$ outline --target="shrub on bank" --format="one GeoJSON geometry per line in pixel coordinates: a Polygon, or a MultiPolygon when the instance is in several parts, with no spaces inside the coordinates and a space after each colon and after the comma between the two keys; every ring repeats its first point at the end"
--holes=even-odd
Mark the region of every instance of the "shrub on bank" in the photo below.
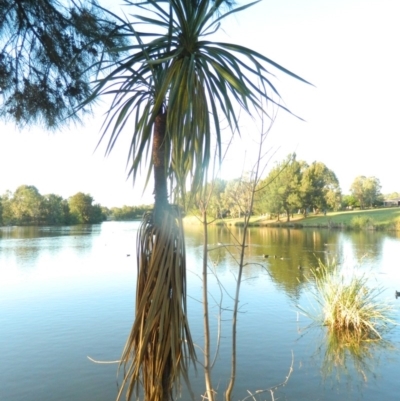
{"type": "Polygon", "coordinates": [[[352,218],[350,224],[350,228],[357,229],[374,229],[375,227],[374,221],[371,217],[367,216],[359,215],[361,216],[356,216],[352,218]]]}

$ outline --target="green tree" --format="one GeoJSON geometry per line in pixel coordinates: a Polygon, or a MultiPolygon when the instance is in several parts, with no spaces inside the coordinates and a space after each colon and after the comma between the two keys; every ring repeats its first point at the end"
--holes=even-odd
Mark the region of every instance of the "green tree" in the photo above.
{"type": "Polygon", "coordinates": [[[256,199],[258,203],[264,207],[264,213],[267,212],[277,214],[279,221],[279,214],[284,211],[289,222],[290,216],[295,209],[299,208],[301,204],[300,199],[300,185],[302,178],[302,162],[297,162],[295,154],[291,154],[283,161],[279,163],[272,169],[267,177],[261,181],[257,188],[256,199]]]}
{"type": "Polygon", "coordinates": [[[217,178],[212,182],[208,184],[208,187],[211,191],[210,198],[208,204],[208,210],[210,215],[217,219],[225,217],[228,211],[228,210],[224,205],[223,199],[223,195],[226,189],[227,185],[227,181],[217,178]]]}
{"type": "Polygon", "coordinates": [[[385,199],[395,199],[400,198],[400,193],[396,192],[393,192],[385,196],[385,199]]]}
{"type": "Polygon", "coordinates": [[[372,176],[367,178],[364,184],[366,205],[370,207],[373,207],[383,202],[383,196],[381,192],[381,187],[380,180],[377,178],[372,176]]]}
{"type": "Polygon", "coordinates": [[[3,226],[4,225],[11,225],[15,224],[15,220],[12,209],[12,192],[8,190],[2,195],[1,199],[2,211],[1,209],[2,214],[1,217],[3,226]]]}
{"type": "Polygon", "coordinates": [[[343,195],[342,200],[342,207],[346,208],[347,209],[352,209],[360,206],[358,201],[356,197],[354,195],[350,194],[351,195],[343,195]]]}
{"type": "Polygon", "coordinates": [[[70,224],[72,223],[72,219],[69,206],[69,203],[67,199],[63,199],[62,204],[63,214],[65,217],[65,222],[66,224],[70,224]]]}
{"type": "Polygon", "coordinates": [[[67,216],[65,212],[64,199],[60,196],[53,194],[49,194],[43,196],[41,207],[41,215],[42,215],[41,219],[43,223],[51,225],[56,225],[67,224],[68,222],[67,216]]]}
{"type": "Polygon", "coordinates": [[[93,2],[46,0],[25,1],[15,0],[0,0],[0,92],[2,100],[0,104],[0,117],[13,120],[21,124],[40,123],[48,127],[55,127],[68,118],[78,118],[75,107],[91,93],[90,80],[98,70],[97,64],[105,56],[115,60],[118,55],[111,50],[123,41],[122,36],[116,37],[117,25],[93,2]]]}
{"type": "Polygon", "coordinates": [[[365,208],[365,202],[364,185],[363,185],[367,177],[363,176],[357,176],[354,180],[352,184],[350,189],[351,193],[357,200],[361,209],[365,208]]]}
{"type": "Polygon", "coordinates": [[[129,206],[125,205],[120,208],[116,207],[113,207],[110,212],[110,216],[112,220],[121,221],[125,221],[141,219],[144,213],[151,209],[151,207],[149,206],[129,206]]]}
{"type": "MultiPolygon", "coordinates": [[[[149,161],[148,177],[153,173],[155,203],[153,211],[145,215],[138,237],[138,254],[139,266],[135,320],[121,360],[128,372],[123,388],[127,385],[127,398],[131,397],[135,387],[142,381],[144,388],[144,398],[149,401],[170,399],[174,386],[181,374],[187,378],[187,362],[195,356],[186,316],[185,257],[182,222],[179,209],[169,205],[168,181],[184,205],[187,201],[185,189],[188,177],[191,177],[191,194],[196,194],[206,180],[212,141],[211,133],[215,131],[217,148],[221,150],[221,115],[233,130],[239,131],[237,104],[250,113],[255,109],[263,113],[262,101],[272,102],[272,96],[279,96],[271,81],[270,67],[300,79],[295,75],[261,54],[236,44],[209,41],[209,36],[219,29],[224,18],[247,8],[252,4],[228,10],[224,0],[177,0],[163,1],[151,0],[144,3],[125,2],[136,11],[129,21],[120,20],[124,38],[131,38],[133,43],[120,49],[129,53],[110,68],[114,70],[99,82],[88,102],[101,95],[113,95],[114,99],[108,115],[105,134],[111,128],[107,152],[111,150],[126,126],[132,126],[132,137],[130,153],[132,159],[131,172],[134,182],[143,161],[149,161]]],[[[213,397],[208,388],[208,398],[213,397]]]]}
{"type": "Polygon", "coordinates": [[[361,209],[363,209],[368,206],[373,207],[378,201],[379,203],[382,199],[380,180],[375,177],[357,176],[351,186],[350,190],[352,194],[358,201],[361,209]]]}
{"type": "Polygon", "coordinates": [[[106,215],[104,214],[102,206],[99,204],[95,204],[93,205],[92,206],[90,216],[90,223],[93,224],[98,224],[106,220],[106,215]]]}
{"type": "Polygon", "coordinates": [[[69,207],[70,221],[73,224],[95,224],[104,221],[106,217],[103,213],[100,204],[93,204],[93,198],[91,195],[80,192],[69,198],[68,203],[69,207]]]}
{"type": "Polygon", "coordinates": [[[331,208],[336,209],[340,206],[341,192],[338,180],[334,172],[321,162],[313,162],[310,166],[304,165],[304,170],[302,174],[301,187],[301,200],[305,216],[309,210],[320,211],[326,211],[327,208],[331,208]]]}
{"type": "Polygon", "coordinates": [[[221,195],[221,201],[223,206],[225,210],[229,210],[230,217],[239,218],[245,215],[249,212],[249,200],[251,196],[251,188],[252,182],[249,177],[245,177],[232,180],[227,182],[224,192],[221,195]]]}
{"type": "Polygon", "coordinates": [[[11,209],[12,215],[16,225],[29,225],[31,224],[36,225],[40,223],[41,209],[43,198],[40,194],[38,190],[35,186],[23,185],[16,189],[11,200],[11,209]]]}

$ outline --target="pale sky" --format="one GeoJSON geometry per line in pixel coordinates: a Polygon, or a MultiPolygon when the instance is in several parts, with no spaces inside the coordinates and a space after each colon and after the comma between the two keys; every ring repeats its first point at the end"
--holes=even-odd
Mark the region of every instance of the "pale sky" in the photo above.
{"type": "MultiPolygon", "coordinates": [[[[400,192],[398,174],[400,90],[400,58],[398,54],[400,3],[395,0],[264,0],[258,4],[230,19],[229,23],[223,25],[225,33],[218,38],[227,42],[239,43],[254,49],[313,83],[315,87],[302,84],[277,72],[274,84],[280,92],[287,107],[306,121],[301,121],[280,111],[265,147],[275,152],[275,160],[281,160],[295,150],[298,159],[309,162],[318,161],[325,163],[338,177],[343,193],[347,193],[354,178],[359,175],[374,176],[380,179],[383,193],[400,192]]],[[[128,132],[108,158],[104,158],[104,146],[94,153],[100,134],[100,128],[103,118],[100,111],[83,126],[69,128],[56,133],[43,132],[36,128],[18,131],[11,125],[0,124],[0,195],[9,189],[13,191],[20,185],[35,185],[41,194],[54,193],[67,198],[80,191],[91,194],[97,202],[107,207],[148,203],[152,203],[151,188],[143,198],[141,182],[133,189],[131,180],[127,179],[126,163],[129,140],[128,132]]],[[[253,135],[257,132],[258,120],[253,125],[243,119],[242,143],[238,139],[229,151],[222,173],[223,178],[233,179],[254,160],[255,143],[246,137],[246,133],[253,135]]]]}

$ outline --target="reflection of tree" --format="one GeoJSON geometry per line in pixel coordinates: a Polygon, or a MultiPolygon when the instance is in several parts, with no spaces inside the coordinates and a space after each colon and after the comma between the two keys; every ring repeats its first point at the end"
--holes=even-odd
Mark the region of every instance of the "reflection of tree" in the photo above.
{"type": "Polygon", "coordinates": [[[387,350],[395,351],[395,347],[391,342],[382,340],[368,341],[360,341],[359,337],[353,333],[349,332],[335,332],[327,329],[321,345],[317,351],[323,353],[321,370],[323,379],[326,380],[331,379],[339,382],[343,377],[350,382],[353,378],[355,374],[365,382],[371,378],[375,378],[375,372],[379,365],[379,356],[382,351],[387,350]]]}
{"type": "Polygon", "coordinates": [[[281,288],[283,288],[290,298],[298,299],[303,286],[310,274],[310,270],[317,266],[318,262],[317,258],[324,260],[330,256],[330,252],[327,248],[326,244],[335,242],[336,233],[325,230],[316,230],[284,228],[252,228],[251,233],[254,247],[257,251],[256,258],[261,259],[263,254],[267,254],[268,258],[262,260],[273,282],[281,288]]]}
{"type": "Polygon", "coordinates": [[[26,226],[17,226],[0,228],[0,239],[30,239],[46,237],[52,237],[67,236],[90,235],[93,233],[94,227],[101,227],[94,225],[77,225],[73,226],[58,226],[54,227],[26,226]]]}
{"type": "Polygon", "coordinates": [[[5,227],[0,229],[0,239],[8,239],[31,238],[35,238],[39,236],[40,236],[40,231],[39,227],[32,226],[22,227],[18,227],[15,226],[11,227],[5,227]]]}
{"type": "Polygon", "coordinates": [[[345,237],[352,242],[351,243],[354,253],[354,257],[356,258],[356,262],[359,263],[367,256],[369,257],[373,257],[381,255],[383,246],[384,240],[387,235],[388,234],[375,231],[363,230],[365,231],[356,231],[346,232],[345,237]]]}
{"type": "Polygon", "coordinates": [[[9,227],[0,229],[0,238],[2,241],[1,252],[6,259],[15,259],[16,266],[28,267],[30,268],[36,265],[37,260],[47,251],[53,253],[57,253],[62,251],[64,247],[73,247],[76,253],[84,253],[92,246],[94,229],[92,225],[87,225],[83,226],[53,227],[39,227],[35,226],[19,227],[9,227]],[[68,240],[59,240],[56,238],[68,236],[68,240]]]}
{"type": "MultiPolygon", "coordinates": [[[[318,258],[325,262],[335,251],[333,247],[337,240],[338,232],[326,230],[319,230],[284,228],[251,227],[248,231],[246,254],[247,265],[243,273],[248,278],[257,276],[260,272],[260,267],[266,271],[277,286],[285,290],[290,298],[298,299],[303,285],[309,276],[310,270],[318,265],[318,258]],[[332,243],[332,248],[325,246],[332,243]],[[268,259],[262,256],[268,254],[268,259]]],[[[215,264],[216,271],[220,271],[232,262],[232,269],[236,266],[234,259],[239,251],[237,239],[241,236],[243,227],[210,225],[208,231],[210,261],[215,264]]],[[[184,227],[190,244],[195,247],[200,247],[204,241],[197,225],[189,225],[184,227]]]]}
{"type": "MultiPolygon", "coordinates": [[[[386,233],[362,231],[354,232],[324,229],[317,229],[305,228],[301,229],[276,227],[251,227],[248,232],[246,254],[246,261],[249,265],[244,273],[248,277],[259,276],[261,265],[269,275],[276,286],[283,289],[290,298],[297,299],[308,279],[313,279],[311,273],[319,264],[318,259],[326,266],[334,259],[338,261],[346,260],[354,254],[358,258],[357,265],[368,252],[371,262],[381,255],[386,233]],[[268,254],[268,259],[262,256],[268,254]],[[299,265],[303,269],[298,269],[299,265]]],[[[235,267],[232,257],[238,250],[233,246],[242,233],[243,227],[211,225],[208,230],[210,254],[210,262],[216,264],[216,270],[221,272],[229,266],[235,267]]],[[[203,242],[202,234],[197,225],[188,225],[184,227],[187,235],[187,244],[196,247],[201,247],[203,242]]]]}

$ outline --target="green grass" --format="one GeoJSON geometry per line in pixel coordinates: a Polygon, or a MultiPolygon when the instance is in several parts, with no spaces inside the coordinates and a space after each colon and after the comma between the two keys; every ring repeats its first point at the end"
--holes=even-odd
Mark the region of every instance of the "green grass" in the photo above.
{"type": "Polygon", "coordinates": [[[381,295],[384,289],[380,287],[369,287],[368,276],[364,273],[360,274],[352,273],[346,275],[340,272],[336,264],[325,266],[319,260],[319,267],[313,273],[315,284],[315,289],[312,294],[321,310],[320,315],[314,316],[306,312],[307,315],[327,326],[329,330],[339,338],[351,338],[352,342],[381,339],[382,333],[395,324],[391,317],[394,308],[388,303],[381,301],[381,295]]]}
{"type": "Polygon", "coordinates": [[[367,229],[400,230],[400,208],[383,208],[379,209],[372,209],[351,211],[335,212],[329,213],[325,216],[321,215],[310,215],[307,218],[297,222],[302,224],[305,227],[311,227],[322,226],[334,228],[367,229]]]}
{"type": "MultiPolygon", "coordinates": [[[[385,230],[390,231],[400,231],[400,208],[387,208],[334,212],[330,212],[325,215],[321,214],[316,215],[310,214],[305,218],[301,215],[296,214],[291,218],[289,223],[286,223],[286,219],[282,217],[280,221],[272,220],[262,216],[252,216],[250,220],[250,226],[268,226],[272,227],[281,226],[283,227],[288,226],[301,228],[302,227],[311,227],[349,229],[385,230]]],[[[243,218],[227,218],[225,219],[215,220],[214,224],[220,225],[237,226],[243,225],[243,218]]],[[[193,216],[187,216],[184,220],[185,225],[200,224],[198,219],[193,216]]]]}

